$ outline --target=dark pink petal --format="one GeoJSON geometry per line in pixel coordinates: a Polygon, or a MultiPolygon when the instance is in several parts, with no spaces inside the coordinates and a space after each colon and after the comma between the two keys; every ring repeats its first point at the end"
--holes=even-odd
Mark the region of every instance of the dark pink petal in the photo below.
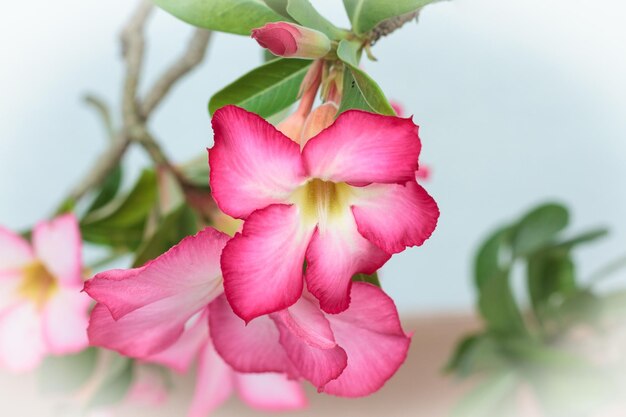
{"type": "Polygon", "coordinates": [[[45,305],[42,312],[42,328],[45,341],[49,352],[56,355],[62,355],[77,352],[87,347],[88,343],[87,333],[88,319],[88,309],[92,300],[78,288],[73,289],[61,288],[45,305]]]}
{"type": "MultiPolygon", "coordinates": [[[[85,283],[85,291],[98,302],[106,305],[116,320],[137,309],[162,300],[167,304],[170,298],[170,303],[176,300],[183,302],[188,299],[196,304],[204,298],[204,305],[208,304],[213,298],[221,293],[221,275],[219,261],[221,250],[230,237],[211,228],[207,228],[195,235],[186,238],[162,255],[142,267],[128,270],[111,270],[100,273],[85,283]]],[[[188,310],[190,306],[182,304],[179,309],[188,310]]],[[[198,309],[189,312],[188,319],[198,309]]]]}
{"type": "Polygon", "coordinates": [[[406,336],[401,326],[396,308],[392,300],[380,289],[370,284],[356,282],[352,288],[352,301],[349,309],[337,315],[328,315],[336,340],[348,355],[348,365],[339,377],[325,385],[322,390],[327,393],[347,397],[355,397],[368,395],[380,389],[384,384],[397,370],[406,358],[411,338],[406,336]]]}
{"type": "Polygon", "coordinates": [[[228,399],[232,393],[234,388],[234,373],[230,367],[221,359],[209,341],[206,342],[200,353],[193,399],[188,413],[188,417],[206,417],[228,399]]]}
{"type": "Polygon", "coordinates": [[[255,409],[276,412],[302,409],[307,407],[308,403],[302,387],[299,382],[288,379],[285,375],[276,373],[261,373],[253,374],[235,373],[235,383],[239,396],[246,404],[255,409]]]}
{"type": "Polygon", "coordinates": [[[367,239],[388,253],[397,253],[409,246],[418,246],[431,236],[436,227],[439,214],[439,210],[435,201],[423,188],[414,181],[410,181],[403,185],[392,184],[386,185],[375,184],[361,188],[361,198],[355,202],[352,208],[359,232],[367,239]]]}
{"type": "Polygon", "coordinates": [[[320,226],[315,232],[306,253],[307,267],[305,275],[308,290],[320,301],[320,307],[325,311],[333,314],[347,309],[350,302],[350,288],[352,276],[357,273],[372,274],[389,259],[390,255],[363,237],[358,231],[353,217],[349,212],[341,218],[320,226]]]}
{"type": "Polygon", "coordinates": [[[254,211],[272,204],[284,202],[289,196],[304,180],[304,171],[301,159],[299,145],[281,133],[273,126],[257,115],[235,106],[229,105],[217,110],[212,119],[215,145],[209,150],[210,180],[212,194],[221,210],[235,218],[246,218],[254,211]]]}
{"type": "Polygon", "coordinates": [[[212,302],[209,306],[209,325],[211,337],[216,350],[225,361],[234,369],[241,372],[286,372],[293,376],[293,368],[279,342],[279,333],[271,319],[267,316],[259,317],[246,325],[242,319],[236,316],[227,302],[226,297],[222,295],[212,302]]]}
{"type": "Polygon", "coordinates": [[[259,316],[284,309],[296,302],[302,292],[303,286],[302,271],[305,252],[311,237],[313,224],[308,228],[302,224],[296,206],[282,205],[272,205],[264,209],[254,212],[246,221],[242,232],[229,241],[223,251],[221,261],[224,283],[224,291],[235,313],[247,321],[259,316]]]}
{"type": "Polygon", "coordinates": [[[32,236],[33,246],[37,257],[54,276],[62,286],[76,287],[82,285],[82,271],[81,238],[77,220],[74,215],[68,214],[59,217],[49,222],[41,222],[34,227],[32,236]]]}
{"type": "Polygon", "coordinates": [[[0,274],[6,271],[15,271],[26,265],[34,260],[34,254],[28,242],[20,236],[9,230],[1,226],[0,227],[0,274]]]}
{"type": "Polygon", "coordinates": [[[274,55],[283,56],[293,56],[296,52],[298,47],[297,42],[301,35],[296,26],[285,22],[278,22],[276,23],[269,23],[262,27],[252,30],[251,37],[257,41],[259,45],[270,50],[274,55]]]}
{"type": "Polygon", "coordinates": [[[185,373],[189,368],[200,351],[209,339],[208,324],[208,309],[198,313],[187,322],[184,331],[180,337],[175,343],[164,350],[156,354],[144,359],[145,361],[160,364],[180,373],[185,373]]]}
{"type": "Polygon", "coordinates": [[[271,315],[280,333],[280,343],[284,348],[289,358],[296,368],[301,376],[320,389],[325,386],[328,382],[338,377],[346,367],[348,362],[348,358],[345,351],[341,347],[337,346],[327,349],[322,349],[317,347],[313,347],[307,340],[292,332],[290,328],[286,326],[284,322],[277,314],[271,315]]]}
{"type": "Polygon", "coordinates": [[[12,307],[7,310],[0,312],[0,366],[12,372],[25,372],[35,369],[41,362],[46,352],[45,343],[42,336],[41,324],[41,320],[35,305],[29,302],[23,302],[12,307]]]}
{"type": "Polygon", "coordinates": [[[379,115],[358,110],[351,110],[340,115],[334,124],[308,141],[302,153],[307,174],[312,177],[328,181],[362,184],[371,183],[402,183],[414,179],[421,147],[417,126],[409,119],[379,115]]]}

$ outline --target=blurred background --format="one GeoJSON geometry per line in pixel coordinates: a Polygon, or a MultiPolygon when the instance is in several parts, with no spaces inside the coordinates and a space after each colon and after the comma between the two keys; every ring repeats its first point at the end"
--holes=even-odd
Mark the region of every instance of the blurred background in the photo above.
{"type": "MultiPolygon", "coordinates": [[[[494,227],[517,216],[536,203],[547,200],[564,202],[572,209],[574,229],[604,225],[611,228],[610,238],[577,252],[582,278],[623,253],[626,247],[626,54],[626,4],[619,0],[457,0],[431,5],[421,14],[419,24],[408,24],[372,49],[379,62],[365,62],[365,67],[390,99],[400,102],[419,125],[423,146],[421,161],[432,169],[432,178],[424,185],[437,200],[442,213],[436,233],[422,248],[415,248],[394,256],[381,272],[383,286],[396,301],[403,317],[433,317],[434,313],[471,312],[475,293],[470,281],[472,256],[480,240],[494,227]]],[[[68,190],[89,168],[108,142],[99,121],[80,99],[86,93],[95,93],[117,108],[120,100],[122,65],[117,37],[120,28],[136,4],[132,0],[11,2],[0,16],[0,115],[0,223],[14,229],[24,228],[50,213],[68,190]]],[[[153,117],[152,128],[173,160],[180,162],[200,156],[213,143],[206,102],[213,93],[260,63],[262,51],[252,39],[219,33],[214,35],[205,64],[180,84],[153,117]]],[[[165,64],[181,51],[191,28],[160,11],[149,26],[145,86],[151,83],[165,64]]],[[[348,26],[341,1],[314,0],[310,1],[335,24],[348,26]]],[[[136,173],[146,161],[140,152],[134,152],[127,159],[136,173]]],[[[625,276],[606,285],[625,285],[625,276]]],[[[417,332],[414,344],[421,343],[417,332]]]]}

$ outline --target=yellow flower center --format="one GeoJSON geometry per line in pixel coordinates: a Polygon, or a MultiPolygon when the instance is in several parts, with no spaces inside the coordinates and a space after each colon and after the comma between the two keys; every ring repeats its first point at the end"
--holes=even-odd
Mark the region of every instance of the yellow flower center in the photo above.
{"type": "Polygon", "coordinates": [[[23,268],[23,273],[22,280],[17,290],[19,295],[35,303],[38,307],[42,307],[55,293],[59,289],[58,284],[55,278],[40,261],[36,261],[23,268]]]}
{"type": "Polygon", "coordinates": [[[349,201],[352,193],[351,191],[352,187],[345,183],[337,183],[316,179],[312,179],[294,192],[290,200],[300,208],[303,220],[308,223],[319,223],[321,227],[334,219],[341,217],[349,206],[349,201]]]}

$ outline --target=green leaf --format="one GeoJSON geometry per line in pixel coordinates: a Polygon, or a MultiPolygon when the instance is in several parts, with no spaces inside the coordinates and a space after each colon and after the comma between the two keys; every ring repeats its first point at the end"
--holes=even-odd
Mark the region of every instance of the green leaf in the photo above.
{"type": "Polygon", "coordinates": [[[144,170],[131,191],[126,194],[115,199],[104,206],[88,214],[81,222],[81,231],[84,238],[87,242],[131,249],[135,249],[140,243],[142,239],[147,218],[157,201],[157,191],[156,176],[154,171],[144,170]]]}
{"type": "Polygon", "coordinates": [[[358,67],[360,59],[361,44],[358,42],[345,40],[341,40],[338,45],[337,52],[337,57],[347,64],[354,68],[358,67]]]}
{"type": "Polygon", "coordinates": [[[380,288],[381,286],[377,272],[374,273],[369,275],[360,273],[353,276],[352,279],[353,282],[364,282],[372,284],[380,288]]]}
{"type": "Polygon", "coordinates": [[[263,0],[265,4],[269,7],[274,11],[289,20],[293,20],[292,19],[287,10],[287,8],[288,0],[263,0]]]}
{"type": "Polygon", "coordinates": [[[94,394],[89,401],[88,408],[96,408],[108,406],[118,403],[124,399],[132,383],[134,367],[134,362],[130,359],[115,355],[113,363],[108,367],[108,373],[94,394]]]}
{"type": "Polygon", "coordinates": [[[507,338],[516,337],[525,337],[527,333],[526,327],[520,311],[511,289],[509,278],[509,271],[501,271],[487,278],[481,286],[478,298],[478,304],[479,310],[487,325],[489,331],[499,337],[507,338]]]}
{"type": "Polygon", "coordinates": [[[551,305],[551,299],[558,294],[562,300],[578,291],[575,276],[575,268],[569,252],[560,250],[543,250],[529,257],[527,272],[528,277],[527,282],[532,305],[538,319],[541,321],[545,320],[553,308],[551,305]]]}
{"type": "Polygon", "coordinates": [[[133,263],[133,267],[138,267],[155,258],[167,251],[185,237],[190,235],[194,235],[198,230],[198,222],[194,212],[188,205],[183,205],[162,219],[157,229],[151,237],[144,241],[138,250],[135,259],[133,263]]]}
{"type": "Polygon", "coordinates": [[[350,19],[353,29],[357,34],[361,34],[370,31],[378,24],[387,19],[397,16],[412,12],[438,0],[395,0],[391,1],[387,0],[343,0],[344,5],[350,19]]]}
{"type": "Polygon", "coordinates": [[[484,334],[469,335],[461,341],[457,346],[453,355],[446,366],[445,370],[449,372],[454,372],[460,376],[465,377],[477,372],[490,372],[510,366],[503,357],[500,347],[496,341],[488,335],[484,334]]]}
{"type": "Polygon", "coordinates": [[[569,221],[569,215],[568,211],[564,206],[552,203],[548,203],[540,206],[534,209],[522,218],[517,227],[513,240],[513,248],[517,256],[525,256],[545,246],[553,241],[558,233],[566,227],[569,221]]]}
{"type": "Polygon", "coordinates": [[[192,25],[207,29],[244,35],[249,35],[252,29],[264,26],[268,22],[284,20],[284,17],[277,13],[260,0],[152,0],[156,5],[180,19],[192,25]]]}
{"type": "Polygon", "coordinates": [[[509,268],[512,261],[510,254],[510,238],[512,231],[511,227],[504,227],[493,233],[481,246],[475,258],[474,275],[475,286],[480,289],[486,280],[500,272],[509,268]]]}
{"type": "Polygon", "coordinates": [[[311,4],[308,0],[288,0],[287,12],[292,17],[300,24],[306,27],[317,30],[325,34],[332,39],[340,39],[346,36],[347,32],[338,28],[320,14],[311,4]]]}
{"type": "Polygon", "coordinates": [[[232,104],[242,107],[247,110],[258,114],[262,117],[267,118],[289,106],[297,100],[301,83],[312,61],[308,60],[288,59],[276,59],[254,69],[215,94],[211,99],[209,105],[209,110],[212,116],[216,110],[226,105],[232,104]]]}
{"type": "Polygon", "coordinates": [[[97,350],[94,348],[88,348],[76,354],[61,356],[50,356],[45,359],[39,369],[39,384],[43,393],[60,394],[68,394],[78,389],[85,384],[92,375],[95,369],[97,360],[97,350]]]}
{"type": "Polygon", "coordinates": [[[351,67],[346,67],[344,71],[343,90],[343,96],[338,113],[339,114],[351,109],[358,109],[385,115],[395,115],[395,113],[379,86],[364,72],[359,69],[351,67]]]}
{"type": "Polygon", "coordinates": [[[570,249],[576,246],[583,244],[590,243],[607,236],[609,232],[609,230],[605,228],[599,228],[597,229],[591,230],[574,237],[561,242],[556,245],[560,248],[566,249],[570,249]]]}
{"type": "Polygon", "coordinates": [[[100,208],[111,201],[116,195],[120,187],[122,180],[122,170],[120,165],[118,164],[108,177],[106,179],[102,185],[98,194],[89,207],[86,213],[89,213],[100,208]]]}

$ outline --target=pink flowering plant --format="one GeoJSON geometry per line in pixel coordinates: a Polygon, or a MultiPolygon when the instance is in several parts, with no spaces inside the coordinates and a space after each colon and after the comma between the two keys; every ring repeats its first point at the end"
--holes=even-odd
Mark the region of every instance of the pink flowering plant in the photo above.
{"type": "Polygon", "coordinates": [[[174,63],[142,97],[137,90],[143,62],[144,26],[154,7],[143,1],[122,33],[126,68],[120,126],[112,125],[108,107],[94,96],[87,99],[102,114],[111,147],[62,203],[50,221],[42,221],[22,236],[0,227],[0,365],[13,371],[32,370],[47,356],[54,357],[43,368],[68,369],[81,362],[81,373],[69,387],[82,406],[113,410],[115,403],[143,398],[157,404],[167,399],[167,376],[158,384],[145,373],[156,365],[181,375],[196,367],[195,393],[187,415],[205,416],[234,394],[252,407],[272,411],[300,409],[308,404],[301,383],[310,382],[318,392],[345,397],[367,396],[379,390],[405,362],[412,336],[403,328],[395,304],[381,287],[376,272],[395,254],[425,243],[436,229],[439,213],[436,202],[419,183],[429,173],[418,165],[422,144],[416,121],[390,104],[377,84],[361,67],[362,55],[374,60],[371,45],[418,15],[421,8],[435,0],[364,1],[343,0],[352,28],[340,29],[319,14],[307,0],[262,1],[256,0],[154,0],[157,6],[197,28],[182,59],[174,63]],[[267,51],[266,62],[214,94],[208,103],[214,135],[207,157],[177,165],[168,158],[148,126],[149,117],[173,85],[202,61],[213,30],[249,36],[267,51]],[[133,146],[142,148],[153,161],[127,190],[121,186],[125,173],[121,158],[133,146]],[[103,249],[107,256],[82,266],[81,243],[103,249]]]}

